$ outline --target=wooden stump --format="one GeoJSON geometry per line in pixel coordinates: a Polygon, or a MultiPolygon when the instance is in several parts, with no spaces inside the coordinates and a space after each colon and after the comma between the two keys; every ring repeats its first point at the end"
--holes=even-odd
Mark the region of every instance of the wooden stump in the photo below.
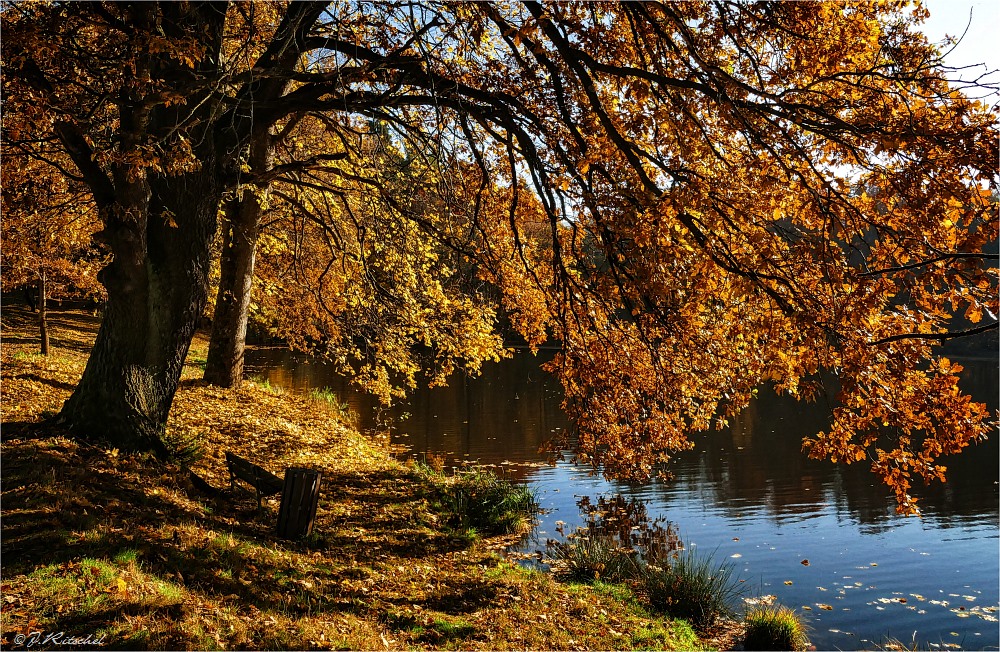
{"type": "Polygon", "coordinates": [[[319,471],[303,468],[293,467],[286,470],[283,490],[277,525],[277,536],[290,540],[307,536],[312,532],[318,503],[321,475],[319,471]]]}

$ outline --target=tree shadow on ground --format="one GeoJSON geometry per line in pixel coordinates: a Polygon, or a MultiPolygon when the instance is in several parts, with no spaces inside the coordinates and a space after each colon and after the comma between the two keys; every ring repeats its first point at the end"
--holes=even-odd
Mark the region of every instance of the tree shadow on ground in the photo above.
{"type": "MultiPolygon", "coordinates": [[[[251,606],[263,612],[299,615],[321,611],[370,613],[374,593],[380,588],[369,579],[369,567],[394,559],[415,561],[462,548],[468,542],[427,528],[415,515],[423,512],[430,491],[405,471],[325,475],[317,537],[297,542],[282,541],[275,536],[276,512],[271,506],[257,511],[251,492],[223,490],[217,499],[200,496],[181,469],[147,456],[127,456],[63,439],[37,441],[13,441],[4,444],[2,547],[5,579],[20,576],[30,580],[35,571],[90,559],[114,559],[121,555],[134,555],[145,574],[168,581],[208,598],[230,602],[243,611],[251,606]],[[331,517],[329,506],[349,495],[359,508],[331,517]],[[303,571],[302,554],[321,559],[303,571]]],[[[422,600],[409,601],[449,613],[467,613],[489,603],[496,594],[485,582],[473,586],[443,585],[422,600]]],[[[127,610],[114,614],[87,613],[53,614],[51,626],[80,631],[125,614],[127,610]]]]}
{"type": "Polygon", "coordinates": [[[73,391],[76,385],[59,381],[49,378],[45,378],[35,373],[20,373],[9,377],[12,379],[23,379],[48,385],[52,387],[66,391],[73,391]]]}

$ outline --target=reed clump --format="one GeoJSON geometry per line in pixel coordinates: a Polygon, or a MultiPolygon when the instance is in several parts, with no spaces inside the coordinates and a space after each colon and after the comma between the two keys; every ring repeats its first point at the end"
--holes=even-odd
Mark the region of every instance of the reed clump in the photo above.
{"type": "Polygon", "coordinates": [[[809,645],[807,627],[798,613],[793,609],[780,605],[759,605],[748,610],[744,618],[745,632],[743,646],[745,650],[805,650],[809,645]]]}
{"type": "Polygon", "coordinates": [[[716,564],[712,555],[704,555],[684,545],[673,524],[650,520],[642,503],[617,496],[609,499],[600,497],[595,505],[586,497],[578,503],[586,519],[586,524],[570,534],[566,541],[549,541],[549,554],[557,571],[569,580],[587,582],[600,581],[627,584],[642,596],[650,609],[688,620],[692,625],[704,629],[713,624],[717,619],[731,617],[742,589],[734,567],[727,563],[716,564]]]}

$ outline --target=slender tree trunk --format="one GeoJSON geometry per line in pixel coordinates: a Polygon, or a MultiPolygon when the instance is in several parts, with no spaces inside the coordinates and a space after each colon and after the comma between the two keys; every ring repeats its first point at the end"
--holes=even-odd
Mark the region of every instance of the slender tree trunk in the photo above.
{"type": "MultiPolygon", "coordinates": [[[[226,202],[223,227],[223,246],[220,263],[220,279],[204,378],[210,384],[226,387],[237,385],[242,381],[247,327],[252,290],[257,242],[267,187],[250,186],[243,189],[241,196],[226,202]]],[[[273,161],[273,148],[270,134],[264,129],[252,136],[250,154],[251,172],[260,173],[268,171],[273,161]]]]}
{"type": "Polygon", "coordinates": [[[104,316],[86,368],[74,392],[64,405],[57,421],[65,423],[76,437],[102,439],[124,450],[152,450],[165,454],[162,436],[189,345],[206,302],[210,250],[221,193],[215,172],[206,164],[201,171],[153,181],[145,187],[133,187],[131,196],[112,209],[118,212],[106,219],[105,237],[109,239],[115,259],[99,276],[108,293],[104,316]]]}
{"type": "Polygon", "coordinates": [[[238,385],[242,379],[246,336],[255,260],[260,205],[256,197],[248,191],[243,199],[226,202],[223,227],[223,247],[220,264],[220,279],[204,378],[210,384],[227,387],[238,385]]]}
{"type": "Polygon", "coordinates": [[[44,271],[40,275],[38,281],[38,316],[40,336],[40,353],[45,356],[49,355],[50,344],[49,339],[47,319],[47,298],[46,277],[44,271]]]}

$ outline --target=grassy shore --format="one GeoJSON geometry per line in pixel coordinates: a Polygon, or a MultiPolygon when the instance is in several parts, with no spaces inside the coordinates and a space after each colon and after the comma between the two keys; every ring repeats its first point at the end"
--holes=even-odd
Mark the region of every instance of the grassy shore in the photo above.
{"type": "Polygon", "coordinates": [[[105,647],[123,649],[707,649],[727,642],[700,640],[686,623],[654,615],[622,587],[561,582],[552,575],[526,570],[503,556],[512,538],[477,536],[457,525],[449,513],[445,481],[394,460],[385,447],[344,425],[322,402],[249,382],[234,390],[208,387],[200,379],[207,342],[196,338],[170,416],[167,436],[177,443],[197,443],[204,455],[190,467],[219,492],[196,486],[180,466],[145,455],[129,455],[97,444],[73,441],[36,424],[58,411],[82,373],[98,320],[80,311],[55,312],[51,323],[53,355],[38,356],[32,315],[19,307],[4,307],[0,337],[4,426],[2,450],[2,603],[0,633],[5,650],[16,648],[19,635],[63,633],[67,636],[104,637],[105,647]],[[279,475],[289,466],[306,466],[323,470],[322,491],[315,534],[294,544],[274,537],[277,503],[273,500],[259,513],[252,493],[229,489],[223,456],[228,449],[261,464],[279,475]]]}

